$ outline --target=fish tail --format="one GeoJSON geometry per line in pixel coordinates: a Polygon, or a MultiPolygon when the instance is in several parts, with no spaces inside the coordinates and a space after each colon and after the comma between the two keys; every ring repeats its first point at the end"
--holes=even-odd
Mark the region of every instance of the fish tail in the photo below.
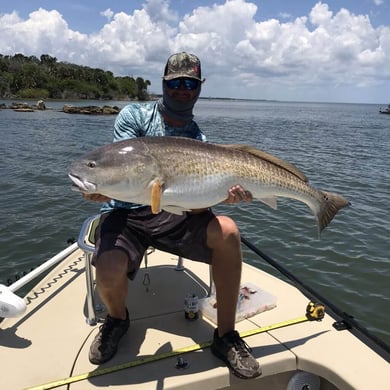
{"type": "Polygon", "coordinates": [[[350,205],[350,202],[342,196],[338,194],[330,192],[320,191],[319,192],[322,198],[321,206],[319,211],[317,215],[318,226],[318,230],[319,234],[332,220],[340,209],[350,205]]]}

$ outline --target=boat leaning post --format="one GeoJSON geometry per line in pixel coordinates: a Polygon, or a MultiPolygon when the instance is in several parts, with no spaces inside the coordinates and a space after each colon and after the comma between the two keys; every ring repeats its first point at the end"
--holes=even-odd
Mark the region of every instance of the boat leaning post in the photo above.
{"type": "MultiPolygon", "coordinates": [[[[86,302],[87,311],[86,316],[86,321],[89,325],[93,326],[97,324],[98,320],[96,313],[96,308],[94,294],[94,276],[92,264],[92,258],[95,248],[95,240],[94,235],[100,219],[101,213],[90,217],[85,220],[80,231],[77,242],[78,247],[84,252],[86,281],[86,287],[87,291],[86,302]]],[[[175,270],[179,271],[183,271],[185,268],[183,264],[183,258],[179,255],[175,270]]],[[[147,267],[147,260],[148,256],[154,248],[149,248],[145,253],[145,263],[147,267]]],[[[144,284],[148,291],[148,289],[150,282],[149,274],[147,274],[147,280],[144,280],[144,284]]],[[[210,278],[209,295],[212,287],[212,276],[210,270],[210,278]]]]}
{"type": "Polygon", "coordinates": [[[100,214],[89,217],[85,220],[80,231],[77,243],[80,249],[84,252],[87,294],[86,298],[87,306],[87,315],[86,320],[88,324],[92,326],[96,325],[98,321],[96,315],[95,307],[94,290],[94,280],[92,266],[92,257],[95,247],[94,234],[95,230],[100,218],[100,214]]]}

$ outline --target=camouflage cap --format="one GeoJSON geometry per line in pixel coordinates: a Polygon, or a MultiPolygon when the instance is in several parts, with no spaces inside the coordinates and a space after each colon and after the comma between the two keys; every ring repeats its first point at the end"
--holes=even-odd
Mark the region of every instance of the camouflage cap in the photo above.
{"type": "Polygon", "coordinates": [[[169,80],[182,77],[196,79],[201,81],[201,66],[199,58],[193,54],[191,54],[184,52],[171,55],[168,59],[165,69],[163,79],[165,80],[169,80]]]}

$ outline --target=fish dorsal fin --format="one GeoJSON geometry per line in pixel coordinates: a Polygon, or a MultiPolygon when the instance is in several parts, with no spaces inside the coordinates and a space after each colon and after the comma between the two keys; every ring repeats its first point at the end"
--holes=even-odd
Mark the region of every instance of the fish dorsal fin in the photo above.
{"type": "Polygon", "coordinates": [[[227,145],[219,145],[226,148],[231,149],[242,151],[250,154],[260,158],[280,167],[288,171],[299,178],[301,180],[308,183],[308,179],[305,174],[292,164],[285,161],[275,156],[268,153],[247,145],[233,144],[227,145]]]}

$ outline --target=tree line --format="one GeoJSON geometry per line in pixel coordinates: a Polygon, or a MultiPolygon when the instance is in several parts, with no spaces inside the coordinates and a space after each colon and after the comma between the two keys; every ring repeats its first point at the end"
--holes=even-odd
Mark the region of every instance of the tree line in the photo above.
{"type": "Polygon", "coordinates": [[[58,62],[56,58],[46,54],[41,55],[39,59],[33,55],[28,57],[21,54],[10,56],[0,54],[0,98],[7,99],[18,98],[29,99],[86,99],[109,100],[125,100],[129,99],[148,100],[149,96],[147,88],[151,85],[150,81],[139,77],[135,78],[128,76],[120,77],[114,76],[112,72],[65,62],[58,62]]]}

